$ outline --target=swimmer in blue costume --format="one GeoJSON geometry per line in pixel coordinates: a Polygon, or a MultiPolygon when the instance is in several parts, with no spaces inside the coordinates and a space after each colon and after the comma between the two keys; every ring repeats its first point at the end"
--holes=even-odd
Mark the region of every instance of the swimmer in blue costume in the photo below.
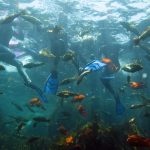
{"type": "Polygon", "coordinates": [[[105,59],[102,59],[102,61],[98,60],[94,60],[90,63],[85,66],[82,70],[82,71],[77,80],[77,84],[79,85],[84,77],[88,74],[96,71],[100,71],[102,72],[101,81],[105,87],[111,94],[114,98],[116,103],[116,113],[120,115],[124,113],[125,111],[125,109],[120,100],[119,94],[115,92],[110,82],[114,77],[114,73],[118,71],[119,68],[114,65],[111,60],[112,59],[107,58],[103,58],[105,59]]]}

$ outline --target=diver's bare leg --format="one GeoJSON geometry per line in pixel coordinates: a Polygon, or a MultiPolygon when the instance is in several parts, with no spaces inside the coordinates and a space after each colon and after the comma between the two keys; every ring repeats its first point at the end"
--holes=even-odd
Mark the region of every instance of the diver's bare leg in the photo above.
{"type": "Polygon", "coordinates": [[[47,99],[46,98],[43,94],[43,92],[40,88],[33,84],[29,77],[25,71],[22,67],[22,64],[21,64],[16,60],[14,58],[13,65],[14,66],[17,68],[19,74],[20,74],[24,81],[26,86],[31,88],[35,90],[39,95],[41,100],[45,102],[47,102],[47,99]]]}
{"type": "Polygon", "coordinates": [[[39,92],[37,93],[41,95],[42,94],[42,90],[32,83],[31,79],[29,77],[22,66],[22,64],[16,60],[14,59],[12,63],[10,64],[16,67],[18,71],[18,72],[23,79],[25,83],[26,86],[31,88],[35,90],[37,91],[35,92],[39,92]]]}
{"type": "Polygon", "coordinates": [[[22,66],[22,64],[18,61],[15,59],[15,55],[10,51],[10,49],[0,44],[0,60],[9,64],[16,67],[18,71],[18,72],[23,79],[25,83],[26,86],[31,88],[35,90],[39,95],[42,101],[47,102],[47,100],[45,96],[43,94],[42,90],[40,88],[33,84],[29,77],[22,66]]]}

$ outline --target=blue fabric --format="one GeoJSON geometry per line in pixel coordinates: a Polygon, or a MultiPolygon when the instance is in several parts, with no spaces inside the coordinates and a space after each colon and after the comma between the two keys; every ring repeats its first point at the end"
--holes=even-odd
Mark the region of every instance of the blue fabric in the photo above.
{"type": "Polygon", "coordinates": [[[44,86],[44,93],[51,94],[56,94],[58,89],[59,81],[58,83],[57,73],[56,72],[52,72],[49,76],[44,86]]]}
{"type": "Polygon", "coordinates": [[[95,71],[101,70],[105,65],[106,67],[106,64],[98,60],[93,60],[91,63],[87,64],[85,68],[84,69],[84,70],[95,71]]]}

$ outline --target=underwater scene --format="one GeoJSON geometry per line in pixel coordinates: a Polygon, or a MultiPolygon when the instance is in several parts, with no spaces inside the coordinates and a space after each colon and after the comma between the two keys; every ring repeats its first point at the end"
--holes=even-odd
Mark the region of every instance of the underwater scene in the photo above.
{"type": "Polygon", "coordinates": [[[150,150],[150,67],[150,0],[0,0],[0,92],[0,150],[150,150]]]}

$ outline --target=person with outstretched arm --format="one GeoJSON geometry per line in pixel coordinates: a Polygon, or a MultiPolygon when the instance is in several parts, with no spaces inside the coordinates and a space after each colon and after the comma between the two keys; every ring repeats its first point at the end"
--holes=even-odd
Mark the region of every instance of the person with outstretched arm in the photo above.
{"type": "Polygon", "coordinates": [[[37,92],[40,98],[43,102],[47,102],[47,98],[44,95],[41,89],[32,83],[31,79],[29,77],[23,68],[22,64],[15,58],[15,54],[8,48],[9,44],[10,41],[13,35],[13,27],[12,29],[14,19],[15,19],[20,16],[23,15],[22,12],[21,13],[17,13],[13,15],[9,16],[4,19],[0,21],[0,61],[1,61],[16,67],[18,72],[23,79],[26,86],[29,87],[37,92]]]}
{"type": "Polygon", "coordinates": [[[101,71],[102,74],[100,78],[101,81],[105,87],[111,94],[114,97],[116,105],[116,112],[117,114],[121,114],[124,113],[125,109],[120,100],[119,94],[114,90],[111,84],[111,81],[114,77],[114,73],[116,73],[119,69],[119,67],[115,66],[112,61],[111,59],[107,58],[103,58],[101,61],[97,59],[94,60],[88,64],[82,69],[81,73],[78,78],[77,81],[77,85],[79,85],[84,77],[90,73],[97,71],[101,71]]]}

